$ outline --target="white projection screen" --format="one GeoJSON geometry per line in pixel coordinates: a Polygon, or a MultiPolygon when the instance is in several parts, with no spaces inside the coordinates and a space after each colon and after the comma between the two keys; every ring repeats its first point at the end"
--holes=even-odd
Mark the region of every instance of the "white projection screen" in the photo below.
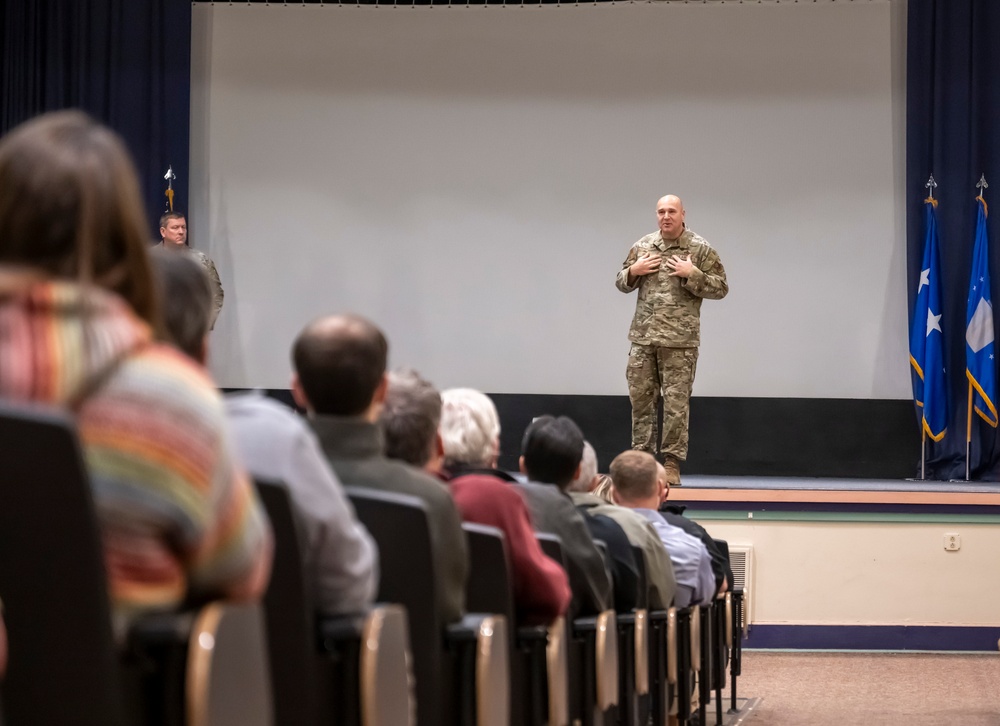
{"type": "Polygon", "coordinates": [[[290,343],[306,322],[326,312],[355,311],[380,324],[391,342],[390,364],[413,366],[440,387],[471,386],[493,393],[622,394],[634,295],[618,293],[613,280],[632,242],[655,228],[654,202],[668,192],[684,198],[688,225],[720,251],[732,289],[726,300],[705,302],[696,395],[840,398],[908,398],[903,204],[905,3],[874,0],[869,2],[633,4],[432,8],[195,4],[193,25],[190,224],[192,245],[214,257],[225,287],[226,303],[211,341],[212,369],[222,387],[288,387],[290,343]]]}

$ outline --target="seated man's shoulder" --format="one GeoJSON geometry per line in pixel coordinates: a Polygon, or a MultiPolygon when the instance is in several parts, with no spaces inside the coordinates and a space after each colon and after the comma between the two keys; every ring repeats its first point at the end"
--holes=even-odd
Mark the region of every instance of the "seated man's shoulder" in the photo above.
{"type": "Polygon", "coordinates": [[[520,482],[515,485],[531,499],[540,503],[557,506],[568,506],[575,510],[575,507],[570,499],[563,494],[556,486],[530,481],[526,482],[520,482]]]}
{"type": "Polygon", "coordinates": [[[200,263],[206,266],[213,261],[211,259],[205,252],[194,248],[188,247],[187,250],[190,255],[200,263]]]}
{"type": "Polygon", "coordinates": [[[444,502],[451,504],[451,497],[446,484],[423,470],[404,462],[395,460],[384,460],[379,467],[378,476],[382,479],[381,483],[384,490],[417,496],[425,500],[429,505],[439,505],[444,502]]]}
{"type": "Polygon", "coordinates": [[[601,507],[595,508],[595,513],[606,516],[618,522],[627,533],[634,531],[651,532],[655,535],[655,531],[649,521],[639,513],[625,507],[609,504],[601,507]]]}
{"type": "Polygon", "coordinates": [[[489,474],[476,473],[459,476],[449,482],[449,487],[454,497],[466,499],[486,500],[504,505],[521,503],[523,506],[523,500],[513,485],[489,474]]]}
{"type": "Polygon", "coordinates": [[[221,396],[207,371],[184,354],[169,345],[155,343],[126,358],[103,387],[91,398],[98,400],[132,401],[146,407],[153,419],[162,414],[176,422],[178,417],[190,423],[210,421],[219,426],[224,415],[221,396]]]}
{"type": "Polygon", "coordinates": [[[308,425],[303,418],[286,405],[274,399],[259,392],[239,392],[225,395],[223,399],[227,417],[233,420],[251,420],[268,425],[278,433],[300,434],[310,431],[308,425]]]}

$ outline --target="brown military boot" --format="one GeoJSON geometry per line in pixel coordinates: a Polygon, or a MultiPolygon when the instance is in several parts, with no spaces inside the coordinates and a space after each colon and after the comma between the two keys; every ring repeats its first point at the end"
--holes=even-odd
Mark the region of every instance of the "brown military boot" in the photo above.
{"type": "Polygon", "coordinates": [[[666,479],[669,486],[681,486],[681,480],[679,460],[671,455],[665,454],[663,458],[663,464],[666,474],[666,479]]]}

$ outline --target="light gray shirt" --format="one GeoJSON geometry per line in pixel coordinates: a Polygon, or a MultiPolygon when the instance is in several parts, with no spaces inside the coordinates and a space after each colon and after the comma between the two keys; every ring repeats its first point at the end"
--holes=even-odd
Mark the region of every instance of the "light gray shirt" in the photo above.
{"type": "Polygon", "coordinates": [[[301,532],[305,540],[306,572],[314,586],[315,600],[319,612],[330,615],[359,611],[375,599],[378,583],[378,550],[373,540],[358,518],[307,423],[289,408],[257,392],[227,395],[225,399],[227,418],[243,463],[253,477],[287,485],[301,532]]]}
{"type": "Polygon", "coordinates": [[[678,527],[668,524],[658,511],[637,507],[634,511],[644,517],[652,524],[668,553],[673,565],[676,582],[680,585],[693,588],[693,603],[709,604],[715,596],[715,580],[711,565],[711,559],[706,547],[700,540],[688,534],[678,527]]]}

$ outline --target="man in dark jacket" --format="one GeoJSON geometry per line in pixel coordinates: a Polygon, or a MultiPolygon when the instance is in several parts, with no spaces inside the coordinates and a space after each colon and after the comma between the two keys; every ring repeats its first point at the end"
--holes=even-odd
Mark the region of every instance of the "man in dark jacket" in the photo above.
{"type": "Polygon", "coordinates": [[[319,319],[306,327],[294,342],[293,355],[296,373],[293,379],[293,394],[297,403],[308,411],[310,423],[330,464],[343,484],[394,492],[419,497],[427,506],[436,576],[435,589],[443,618],[450,623],[461,619],[465,609],[465,590],[469,564],[467,546],[460,515],[445,484],[417,468],[386,457],[382,431],[377,423],[387,387],[386,368],[388,345],[381,331],[368,321],[356,316],[338,315],[319,319]]]}
{"type": "MultiPolygon", "coordinates": [[[[584,449],[584,437],[578,426],[568,417],[540,416],[528,426],[523,437],[520,469],[531,480],[521,485],[538,530],[545,531],[546,523],[555,528],[554,518],[565,516],[564,510],[576,508],[566,489],[578,474],[584,449]]],[[[638,568],[631,545],[624,531],[614,520],[604,516],[581,516],[593,540],[602,540],[607,547],[609,565],[612,577],[614,609],[620,612],[629,612],[636,606],[639,586],[638,568]]]]}

